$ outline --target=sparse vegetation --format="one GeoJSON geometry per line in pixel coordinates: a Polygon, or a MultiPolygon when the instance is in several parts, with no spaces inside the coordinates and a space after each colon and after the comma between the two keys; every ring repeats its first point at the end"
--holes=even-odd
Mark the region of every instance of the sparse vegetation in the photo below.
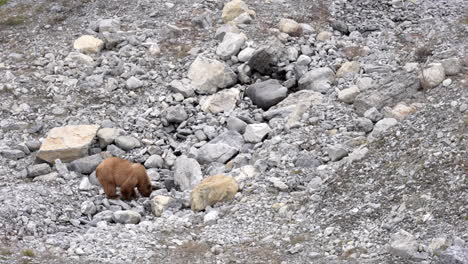
{"type": "Polygon", "coordinates": [[[182,44],[178,43],[179,44],[174,43],[170,44],[172,43],[164,42],[166,43],[161,43],[160,47],[162,52],[169,53],[171,53],[174,58],[179,59],[186,57],[188,54],[188,53],[192,47],[191,45],[183,43],[182,44]]]}
{"type": "Polygon", "coordinates": [[[25,249],[21,251],[21,253],[23,256],[30,257],[34,257],[35,255],[34,251],[30,249],[25,249]]]}
{"type": "Polygon", "coordinates": [[[291,174],[298,175],[298,174],[302,174],[304,172],[302,170],[298,169],[293,169],[292,171],[291,169],[291,174]]]}
{"type": "Polygon", "coordinates": [[[290,241],[291,245],[294,245],[305,242],[306,241],[309,239],[310,235],[309,233],[302,233],[291,237],[290,241]]]}
{"type": "Polygon", "coordinates": [[[18,16],[13,16],[6,19],[5,21],[1,22],[3,25],[10,26],[17,26],[23,24],[25,22],[26,18],[25,16],[20,15],[18,16]]]}
{"type": "Polygon", "coordinates": [[[2,6],[8,3],[8,0],[0,0],[0,6],[2,6]]]}
{"type": "Polygon", "coordinates": [[[2,248],[1,250],[0,248],[0,255],[3,256],[9,256],[13,254],[13,250],[12,252],[11,250],[6,248],[2,248]]]}
{"type": "Polygon", "coordinates": [[[355,254],[367,254],[368,252],[365,248],[357,247],[350,249],[343,252],[342,256],[345,260],[346,259],[350,257],[355,254]]]}
{"type": "Polygon", "coordinates": [[[415,52],[415,60],[418,62],[422,63],[426,62],[427,58],[433,54],[433,49],[427,46],[425,46],[418,48],[415,52]]]}
{"type": "Polygon", "coordinates": [[[461,21],[462,24],[468,24],[468,16],[466,16],[462,18],[461,21]]]}

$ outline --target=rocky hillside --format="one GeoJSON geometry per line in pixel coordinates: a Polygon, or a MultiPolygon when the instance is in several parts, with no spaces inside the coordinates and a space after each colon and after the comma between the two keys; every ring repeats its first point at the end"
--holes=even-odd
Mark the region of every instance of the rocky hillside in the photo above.
{"type": "Polygon", "coordinates": [[[445,263],[468,264],[467,126],[468,122],[468,0],[237,0],[117,1],[75,0],[40,1],[0,0],[0,237],[0,263],[445,263]],[[121,157],[145,165],[153,187],[152,195],[131,200],[108,199],[96,177],[96,167],[108,156],[121,157]]]}

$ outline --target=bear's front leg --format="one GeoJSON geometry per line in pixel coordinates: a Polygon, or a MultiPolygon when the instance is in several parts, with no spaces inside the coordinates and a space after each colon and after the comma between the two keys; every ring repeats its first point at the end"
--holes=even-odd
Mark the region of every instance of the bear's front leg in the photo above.
{"type": "Polygon", "coordinates": [[[103,185],[104,191],[105,192],[108,199],[116,199],[118,197],[116,193],[116,185],[111,183],[100,183],[103,185]]]}
{"type": "Polygon", "coordinates": [[[135,187],[131,184],[125,183],[121,186],[121,193],[124,200],[130,200],[136,198],[136,194],[134,188],[135,187]]]}

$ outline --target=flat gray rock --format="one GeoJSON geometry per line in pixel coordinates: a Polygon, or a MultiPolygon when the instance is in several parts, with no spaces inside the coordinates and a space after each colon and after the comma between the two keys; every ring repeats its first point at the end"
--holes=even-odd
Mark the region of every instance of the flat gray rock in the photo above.
{"type": "Polygon", "coordinates": [[[251,143],[258,143],[262,141],[266,138],[268,134],[272,131],[268,124],[264,123],[259,123],[261,124],[251,124],[247,125],[245,132],[243,136],[246,142],[251,143]]]}
{"type": "Polygon", "coordinates": [[[207,143],[200,148],[198,152],[197,159],[201,164],[207,164],[213,162],[225,163],[235,156],[239,151],[239,149],[224,143],[207,143]]]}
{"type": "Polygon", "coordinates": [[[73,170],[82,174],[91,174],[103,160],[103,158],[101,154],[96,154],[94,155],[93,155],[78,159],[71,162],[71,166],[73,170]]]}
{"type": "Polygon", "coordinates": [[[128,151],[141,146],[141,144],[139,140],[131,136],[117,136],[119,137],[115,138],[115,143],[117,146],[123,150],[128,151]]]}
{"type": "Polygon", "coordinates": [[[282,101],[287,95],[288,89],[280,84],[278,80],[272,79],[266,81],[254,84],[249,86],[246,91],[246,95],[251,99],[254,104],[266,111],[271,107],[282,101]]]}
{"type": "Polygon", "coordinates": [[[141,215],[138,213],[134,211],[128,210],[121,210],[113,213],[112,218],[116,223],[125,224],[137,224],[139,223],[141,219],[141,215]]]}
{"type": "Polygon", "coordinates": [[[192,190],[195,186],[201,182],[203,177],[200,165],[195,159],[188,158],[185,154],[176,159],[174,166],[174,182],[180,187],[182,191],[188,190],[192,190]]]}
{"type": "Polygon", "coordinates": [[[49,164],[45,163],[40,163],[42,164],[33,165],[27,168],[27,176],[30,177],[34,177],[47,174],[51,172],[51,168],[49,164]]]}
{"type": "Polygon", "coordinates": [[[176,123],[176,124],[180,123],[184,121],[188,118],[188,115],[183,106],[177,105],[179,106],[172,106],[167,109],[166,109],[164,113],[165,117],[169,123],[176,123]]]}

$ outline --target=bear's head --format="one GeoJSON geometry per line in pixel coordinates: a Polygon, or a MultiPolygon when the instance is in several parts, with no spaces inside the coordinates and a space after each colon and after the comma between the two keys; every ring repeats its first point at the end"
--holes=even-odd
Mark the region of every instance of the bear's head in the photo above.
{"type": "Polygon", "coordinates": [[[152,192],[152,187],[150,179],[146,172],[146,169],[140,164],[139,163],[136,169],[135,167],[135,172],[137,176],[138,180],[137,188],[141,195],[145,197],[149,197],[152,192]]]}
{"type": "Polygon", "coordinates": [[[145,184],[140,184],[138,187],[138,189],[141,195],[145,197],[149,197],[152,192],[152,188],[151,183],[143,183],[145,184]]]}

